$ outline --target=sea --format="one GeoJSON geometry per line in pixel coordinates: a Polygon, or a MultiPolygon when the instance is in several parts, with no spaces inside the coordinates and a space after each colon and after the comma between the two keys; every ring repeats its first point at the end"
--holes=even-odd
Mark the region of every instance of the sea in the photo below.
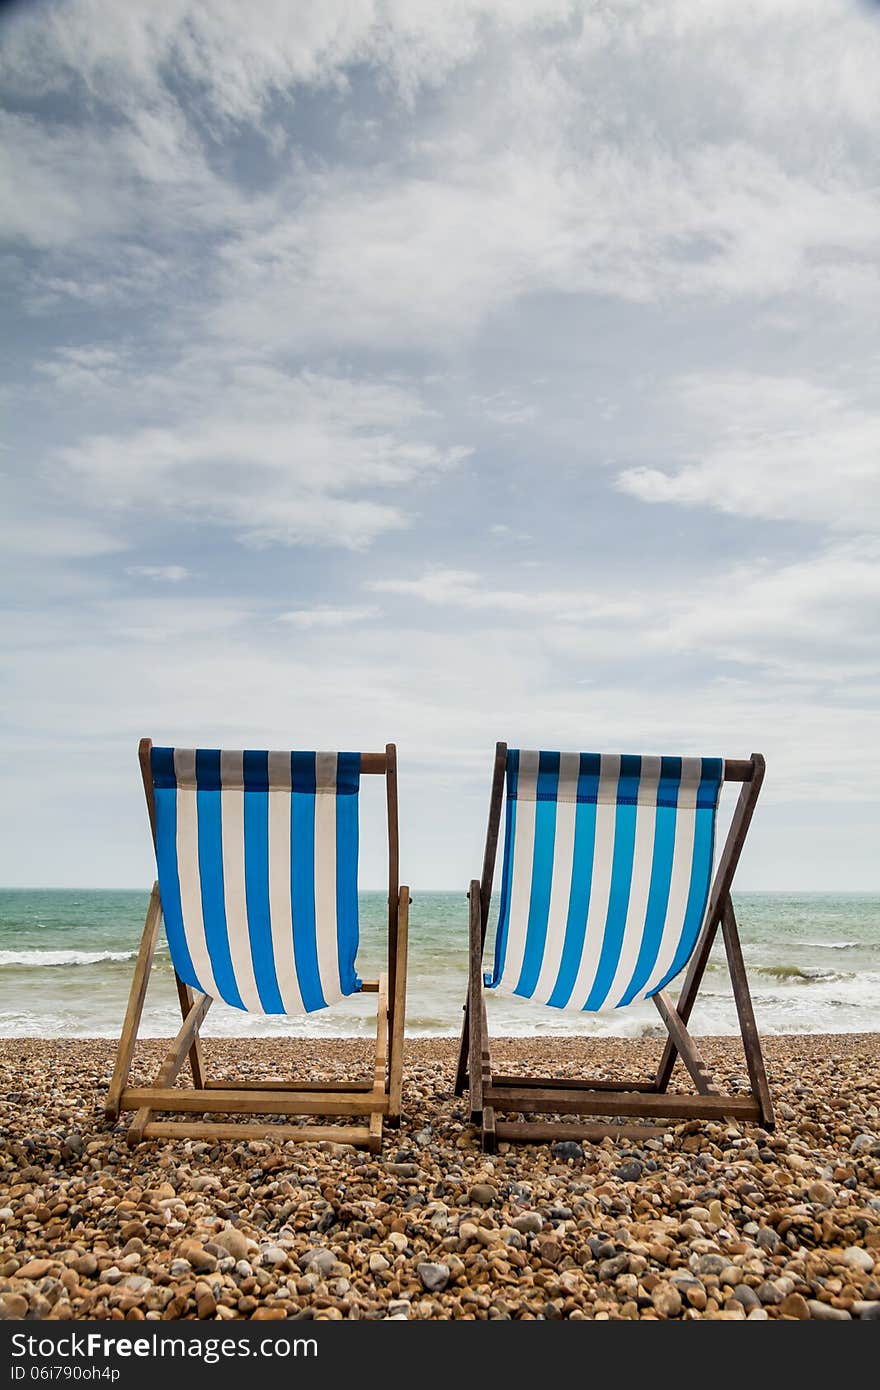
{"type": "MultiPolygon", "coordinates": [[[[146,910],[146,891],[0,890],[0,1037],[118,1037],[146,910]]],[[[880,1032],[880,895],[793,893],[736,894],[735,903],[759,1029],[766,1034],[880,1032]]],[[[467,902],[462,892],[415,893],[410,912],[407,1033],[419,1037],[455,1035],[459,1030],[467,976],[467,902]]],[[[663,1036],[664,1029],[651,1003],[599,1014],[573,1014],[511,998],[490,997],[488,1005],[494,1037],[567,1034],[663,1036]]],[[[365,1036],[375,1029],[375,996],[360,995],[304,1018],[256,1016],[216,1003],[202,1026],[205,1036],[365,1036]]],[[[699,1035],[731,1035],[739,1030],[720,941],[713,953],[690,1027],[699,1035]]],[[[176,1033],[180,1018],[169,953],[163,936],[146,1000],[141,1035],[167,1037],[176,1033]]],[[[382,967],[386,938],[386,895],[366,892],[361,895],[359,969],[362,978],[374,977],[382,967]]]]}

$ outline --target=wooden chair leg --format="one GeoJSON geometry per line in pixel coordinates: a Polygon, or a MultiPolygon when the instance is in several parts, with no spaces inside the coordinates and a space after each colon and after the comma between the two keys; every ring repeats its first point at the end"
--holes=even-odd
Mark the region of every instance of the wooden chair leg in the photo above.
{"type": "MultiPolygon", "coordinates": [[[[204,994],[199,996],[183,1023],[153,1082],[153,1088],[171,1087],[184,1065],[200,1026],[213,1000],[210,996],[204,994]]],[[[150,1121],[152,1110],[143,1106],[136,1112],[127,1134],[128,1143],[133,1146],[142,1140],[144,1128],[150,1121]]]]}
{"type": "MultiPolygon", "coordinates": [[[[197,1090],[203,1088],[207,1082],[207,1070],[205,1064],[201,1041],[197,1033],[192,1042],[189,1052],[189,1061],[194,1085],[197,1090]]],[[[189,985],[182,981],[175,971],[175,979],[182,1017],[184,1022],[191,1012],[194,1002],[194,994],[192,989],[189,985]]]]}
{"type": "Polygon", "coordinates": [[[405,886],[400,888],[397,927],[397,946],[393,984],[394,1008],[389,1022],[391,1030],[390,1047],[390,1086],[387,1122],[395,1128],[400,1122],[402,1105],[403,1059],[405,1024],[406,987],[408,936],[409,889],[405,886]]]}
{"type": "Polygon", "coordinates": [[[105,1116],[114,1121],[119,1116],[121,1094],[128,1080],[162,917],[158,883],[154,883],[147,910],[144,929],[133,976],[127,1009],[119,1042],[113,1074],[105,1105],[105,1116]]]}
{"type": "Polygon", "coordinates": [[[762,1127],[769,1129],[775,1128],[775,1121],[772,1103],[761,1046],[751,999],[732,901],[728,894],[724,902],[722,912],[722,930],[743,1043],[752,1093],[760,1108],[762,1127]]]}
{"type": "MultiPolygon", "coordinates": [[[[377,1026],[373,1078],[373,1097],[384,1100],[388,1093],[387,1088],[389,1033],[390,1029],[388,977],[384,973],[380,975],[377,1000],[377,1026]]],[[[370,1114],[368,1149],[378,1153],[381,1149],[383,1113],[380,1109],[370,1114]]]]}
{"type": "Polygon", "coordinates": [[[482,946],[480,926],[480,884],[475,880],[470,883],[469,900],[469,987],[468,991],[469,1013],[469,1057],[468,1068],[471,1118],[475,1124],[480,1122],[483,1108],[482,1027],[482,946]]]}
{"type": "Polygon", "coordinates": [[[483,1098],[482,1119],[482,1146],[484,1151],[492,1153],[496,1152],[496,1131],[494,1106],[485,1104],[485,1097],[492,1084],[490,1044],[485,997],[481,990],[480,1005],[480,1070],[481,1090],[483,1098]]]}

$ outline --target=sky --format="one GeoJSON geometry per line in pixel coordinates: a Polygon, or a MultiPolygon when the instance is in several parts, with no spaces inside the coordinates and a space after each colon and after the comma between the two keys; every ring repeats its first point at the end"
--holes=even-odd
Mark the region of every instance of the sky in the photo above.
{"type": "MultiPolygon", "coordinates": [[[[769,770],[738,882],[754,890],[879,890],[880,519],[880,7],[857,0],[299,0],[60,0],[0,12],[0,295],[3,309],[0,464],[3,708],[0,885],[143,887],[154,873],[136,755],[139,736],[187,747],[399,749],[402,878],[418,889],[462,888],[479,872],[494,745],[739,757],[762,751],[769,770]]],[[[385,832],[376,778],[363,794],[361,883],[381,887],[385,832]]]]}

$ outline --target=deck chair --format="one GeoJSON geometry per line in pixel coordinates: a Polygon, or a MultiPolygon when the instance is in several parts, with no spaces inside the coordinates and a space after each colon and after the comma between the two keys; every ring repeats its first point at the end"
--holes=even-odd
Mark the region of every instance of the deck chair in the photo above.
{"type": "Polygon", "coordinates": [[[155,747],[144,738],[139,757],[157,860],[158,880],[152,891],[106,1107],[107,1118],[117,1119],[121,1110],[136,1112],[127,1134],[132,1145],[144,1138],[327,1140],[381,1149],[383,1121],[400,1123],[409,891],[398,883],[398,833],[396,747],[389,743],[384,753],[238,752],[155,747]],[[377,993],[377,1030],[372,1075],[352,1083],[273,1078],[262,1081],[209,1078],[198,1034],[213,999],[259,1014],[307,1015],[360,991],[377,993]],[[388,968],[376,981],[360,981],[355,967],[358,942],[358,800],[361,774],[379,774],[386,778],[389,853],[388,968]],[[153,958],[163,917],[184,1021],[151,1086],[127,1085],[153,958]],[[362,1125],[204,1121],[207,1114],[364,1117],[362,1125]],[[188,1058],[194,1088],[174,1086],[188,1058]],[[184,1113],[183,1120],[155,1119],[155,1112],[184,1113]]]}
{"type": "Polygon", "coordinates": [[[640,1121],[726,1118],[773,1127],[773,1110],[731,899],[731,885],[764,776],[764,759],[756,754],[745,760],[517,751],[497,744],[481,881],[472,880],[469,893],[469,981],[455,1087],[457,1095],[469,1087],[471,1119],[481,1127],[483,1148],[492,1152],[497,1141],[623,1138],[641,1139],[663,1131],[640,1121]],[[498,1075],[492,1071],[484,988],[571,1011],[615,1010],[650,997],[669,1033],[656,1074],[643,1080],[611,1081],[498,1075]],[[745,1052],[751,1094],[721,1095],[687,1026],[719,926],[722,933],[745,1052]],[[506,779],[506,821],[494,970],[483,977],[482,966],[506,779]],[[711,884],[717,804],[725,781],[743,784],[711,884]],[[610,1116],[613,1121],[579,1123],[495,1118],[498,1114],[610,1116]],[[679,1056],[697,1093],[670,1093],[669,1083],[679,1056]],[[687,976],[676,1004],[666,988],[687,966],[687,976]]]}

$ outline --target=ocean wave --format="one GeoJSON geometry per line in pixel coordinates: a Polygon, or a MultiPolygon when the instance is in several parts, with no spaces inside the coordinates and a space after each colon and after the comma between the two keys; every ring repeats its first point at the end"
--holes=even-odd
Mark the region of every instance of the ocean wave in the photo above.
{"type": "Polygon", "coordinates": [[[863,943],[856,941],[847,941],[804,940],[791,943],[792,945],[803,946],[818,949],[838,950],[851,949],[858,949],[863,943]]]}
{"type": "Polygon", "coordinates": [[[756,967],[756,973],[780,980],[802,980],[811,982],[849,979],[853,978],[852,974],[840,973],[815,967],[802,967],[786,965],[756,967]]]}
{"type": "Polygon", "coordinates": [[[18,951],[0,951],[0,967],[30,967],[39,968],[57,966],[92,965],[108,962],[120,962],[134,959],[136,952],[132,951],[113,952],[109,951],[47,950],[30,949],[18,951]]]}

